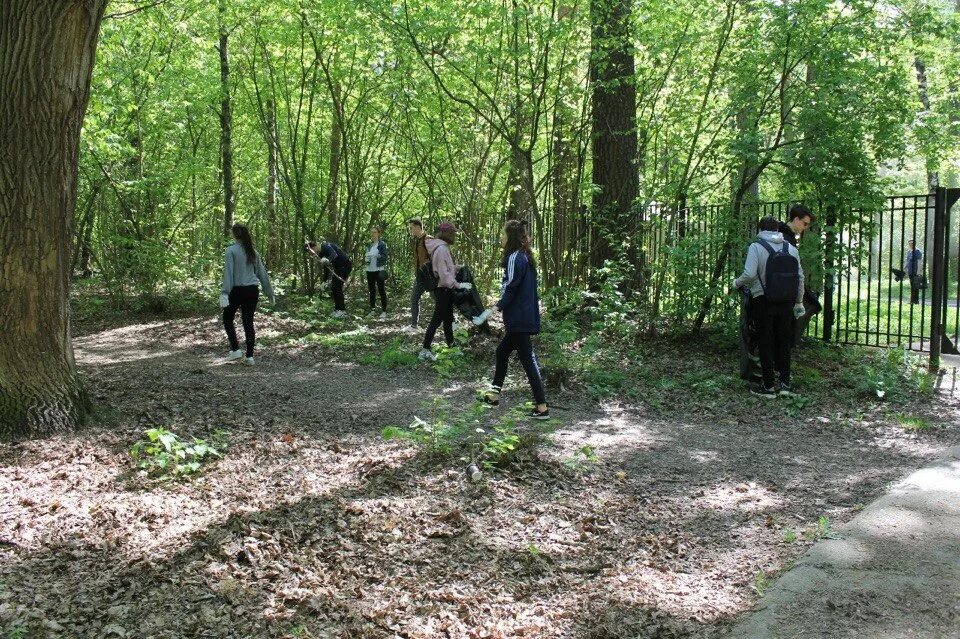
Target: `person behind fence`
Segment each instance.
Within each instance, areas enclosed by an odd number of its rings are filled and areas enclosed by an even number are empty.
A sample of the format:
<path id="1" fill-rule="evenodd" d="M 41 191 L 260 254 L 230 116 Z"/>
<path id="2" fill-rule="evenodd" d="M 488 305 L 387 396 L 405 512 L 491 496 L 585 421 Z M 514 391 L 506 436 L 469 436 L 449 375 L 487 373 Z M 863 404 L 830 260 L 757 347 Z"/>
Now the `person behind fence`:
<path id="1" fill-rule="evenodd" d="M 489 405 L 498 405 L 507 370 L 510 355 L 515 351 L 526 373 L 534 398 L 535 406 L 529 416 L 535 419 L 549 419 L 549 414 L 542 377 L 533 349 L 531 337 L 540 332 L 540 316 L 536 264 L 530 246 L 530 240 L 524 224 L 516 220 L 510 220 L 505 223 L 502 241 L 504 249 L 502 264 L 504 271 L 501 287 L 501 296 L 496 306 L 502 313 L 506 333 L 496 351 L 495 372 L 490 389 L 483 394 L 483 400 Z"/>
<path id="2" fill-rule="evenodd" d="M 743 272 L 734 282 L 734 288 L 748 287 L 752 298 L 750 306 L 751 319 L 756 327 L 762 373 L 762 381 L 750 389 L 753 394 L 763 397 L 774 397 L 778 395 L 792 395 L 790 368 L 790 347 L 793 316 L 803 314 L 804 277 L 797 249 L 787 242 L 778 230 L 778 221 L 772 217 L 764 217 L 759 224 L 759 231 L 755 241 L 748 248 Z M 779 375 L 779 380 L 775 380 L 775 370 Z"/>
<path id="3" fill-rule="evenodd" d="M 437 330 L 442 324 L 446 346 L 452 347 L 454 343 L 453 324 L 453 315 L 454 305 L 453 294 L 455 290 L 469 290 L 473 285 L 465 282 L 459 283 L 455 279 L 456 268 L 450 248 L 456 242 L 456 227 L 450 222 L 444 222 L 439 225 L 436 238 L 425 238 L 425 244 L 429 258 L 429 268 L 435 279 L 435 287 L 425 286 L 425 291 L 434 288 L 435 300 L 434 313 L 424 335 L 422 349 L 418 356 L 422 360 L 436 360 L 436 355 L 431 352 L 432 343 Z"/>
<path id="4" fill-rule="evenodd" d="M 349 256 L 335 243 L 328 241 L 323 242 L 318 245 L 312 241 L 306 243 L 305 247 L 308 252 L 316 258 L 324 268 L 323 281 L 331 280 L 331 291 L 335 308 L 331 316 L 338 319 L 346 316 L 344 290 L 344 286 L 352 270 L 353 264 Z"/>
<path id="5" fill-rule="evenodd" d="M 910 300 L 911 305 L 920 303 L 920 292 L 923 287 L 923 278 L 921 266 L 923 255 L 920 249 L 916 248 L 915 241 L 911 239 L 908 243 L 908 250 L 906 253 L 904 263 L 904 272 L 910 284 L 911 295 Z"/>
<path id="6" fill-rule="evenodd" d="M 232 361 L 243 359 L 247 365 L 253 365 L 255 341 L 254 314 L 259 296 L 259 283 L 271 302 L 275 303 L 275 294 L 268 274 L 259 255 L 256 251 L 248 226 L 241 224 L 234 224 L 231 230 L 235 241 L 226 249 L 220 301 L 224 327 L 231 349 L 226 359 Z M 235 327 L 235 315 L 240 309 L 245 338 L 245 351 L 240 350 Z"/>
<path id="7" fill-rule="evenodd" d="M 421 219 L 415 217 L 407 220 L 408 231 L 412 239 L 412 250 L 414 262 L 414 279 L 411 292 L 410 304 L 411 314 L 410 330 L 416 331 L 418 326 L 420 310 L 420 299 L 426 290 L 417 275 L 420 267 L 430 259 L 426 246 L 426 241 L 433 238 L 425 232 Z"/>
<path id="8" fill-rule="evenodd" d="M 798 247 L 798 236 L 800 236 L 815 223 L 816 218 L 805 205 L 797 203 L 791 206 L 789 210 L 789 222 L 779 222 L 777 230 L 782 234 L 785 240 L 795 247 Z"/>
<path id="9" fill-rule="evenodd" d="M 365 269 L 368 288 L 370 309 L 369 314 L 373 315 L 376 311 L 376 294 L 379 290 L 381 305 L 381 318 L 386 316 L 387 299 L 385 287 L 386 275 L 386 266 L 388 259 L 388 251 L 386 243 L 381 238 L 381 228 L 374 226 L 371 230 L 371 243 L 366 252 L 365 256 L 366 264 Z"/>

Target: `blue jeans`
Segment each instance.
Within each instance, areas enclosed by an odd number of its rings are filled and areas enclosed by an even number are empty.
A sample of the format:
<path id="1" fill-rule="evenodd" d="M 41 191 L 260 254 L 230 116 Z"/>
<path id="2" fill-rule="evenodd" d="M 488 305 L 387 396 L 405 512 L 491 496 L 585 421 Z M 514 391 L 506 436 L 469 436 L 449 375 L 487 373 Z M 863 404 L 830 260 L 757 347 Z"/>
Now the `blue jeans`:
<path id="1" fill-rule="evenodd" d="M 422 287 L 418 279 L 415 276 L 410 300 L 411 316 L 411 326 L 415 329 L 418 325 L 419 316 L 420 310 L 420 300 L 425 291 Z M 436 295 L 434 291 L 429 294 L 436 300 Z"/>

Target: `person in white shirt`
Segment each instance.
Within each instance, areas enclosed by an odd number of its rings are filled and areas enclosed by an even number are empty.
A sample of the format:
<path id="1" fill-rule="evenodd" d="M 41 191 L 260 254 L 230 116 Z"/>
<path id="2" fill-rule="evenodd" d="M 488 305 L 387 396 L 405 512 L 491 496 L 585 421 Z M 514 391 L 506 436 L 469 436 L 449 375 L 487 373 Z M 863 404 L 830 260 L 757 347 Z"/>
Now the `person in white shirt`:
<path id="1" fill-rule="evenodd" d="M 374 226 L 371 230 L 371 243 L 365 254 L 365 269 L 369 294 L 370 314 L 376 313 L 376 294 L 379 290 L 381 305 L 381 317 L 386 315 L 387 300 L 385 287 L 386 273 L 386 266 L 388 258 L 387 244 L 381 239 L 381 228 Z"/>

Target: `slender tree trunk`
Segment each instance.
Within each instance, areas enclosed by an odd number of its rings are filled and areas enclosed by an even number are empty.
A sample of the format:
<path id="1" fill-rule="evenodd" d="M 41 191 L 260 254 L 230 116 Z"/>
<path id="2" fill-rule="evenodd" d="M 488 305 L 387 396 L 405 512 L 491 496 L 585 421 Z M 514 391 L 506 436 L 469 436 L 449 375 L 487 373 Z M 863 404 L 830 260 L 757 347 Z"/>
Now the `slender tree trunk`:
<path id="1" fill-rule="evenodd" d="M 334 238 L 338 238 L 339 224 L 339 176 L 341 165 L 343 134 L 339 106 L 335 106 L 335 112 L 332 119 L 330 139 L 330 156 L 328 190 L 326 204 L 327 223 L 330 236 Z"/>
<path id="2" fill-rule="evenodd" d="M 266 101 L 266 141 L 268 149 L 268 173 L 266 199 L 267 234 L 268 238 L 267 247 L 267 267 L 276 268 L 280 259 L 280 233 L 276 218 L 278 161 L 277 148 L 276 109 L 274 101 L 271 99 Z"/>
<path id="3" fill-rule="evenodd" d="M 919 98 L 925 113 L 929 114 L 931 110 L 928 88 L 928 83 L 925 64 L 919 57 L 914 57 L 914 66 L 917 74 Z M 925 158 L 925 163 L 927 167 L 927 173 L 928 193 L 934 193 L 939 185 L 939 175 L 935 168 L 936 158 Z"/>
<path id="4" fill-rule="evenodd" d="M 624 229 L 630 223 L 631 212 L 639 190 L 639 178 L 637 170 L 637 156 L 635 62 L 631 33 L 631 0 L 591 0 L 592 38 L 591 42 L 590 77 L 592 85 L 593 161 L 593 182 L 595 186 L 593 205 L 595 239 L 591 259 L 593 267 L 601 266 L 613 253 L 606 234 Z"/>
<path id="5" fill-rule="evenodd" d="M 219 44 L 218 44 L 221 81 L 221 106 L 220 111 L 221 133 L 222 175 L 224 194 L 224 221 L 223 230 L 224 236 L 229 237 L 234 220 L 235 206 L 233 178 L 232 117 L 229 52 L 229 34 L 226 24 L 226 0 L 219 0 L 218 9 Z"/>
<path id="6" fill-rule="evenodd" d="M 0 246 L 0 440 L 36 436 L 69 429 L 82 423 L 88 404 L 77 378 L 71 342 L 69 304 L 70 258 L 76 191 L 79 137 L 88 98 L 99 28 L 106 0 L 3 0 L 0 4 Z"/>

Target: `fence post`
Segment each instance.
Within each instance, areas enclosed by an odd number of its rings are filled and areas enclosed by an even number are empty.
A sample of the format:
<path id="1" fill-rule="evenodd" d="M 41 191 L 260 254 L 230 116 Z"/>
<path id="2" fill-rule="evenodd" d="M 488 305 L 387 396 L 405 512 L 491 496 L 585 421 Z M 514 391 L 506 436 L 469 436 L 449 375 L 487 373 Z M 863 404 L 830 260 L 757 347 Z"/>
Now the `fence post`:
<path id="1" fill-rule="evenodd" d="M 837 220 L 835 211 L 831 208 L 827 213 L 825 220 L 824 263 L 824 290 L 823 313 L 823 324 L 822 339 L 827 342 L 831 341 L 834 321 L 835 255 L 836 233 L 835 227 Z"/>
<path id="2" fill-rule="evenodd" d="M 943 318 L 945 285 L 945 235 L 946 227 L 945 223 L 947 199 L 946 188 L 938 187 L 935 193 L 933 253 L 932 257 L 931 278 L 932 288 L 931 301 L 932 305 L 931 312 L 929 371 L 934 374 L 939 371 L 943 333 Z"/>

